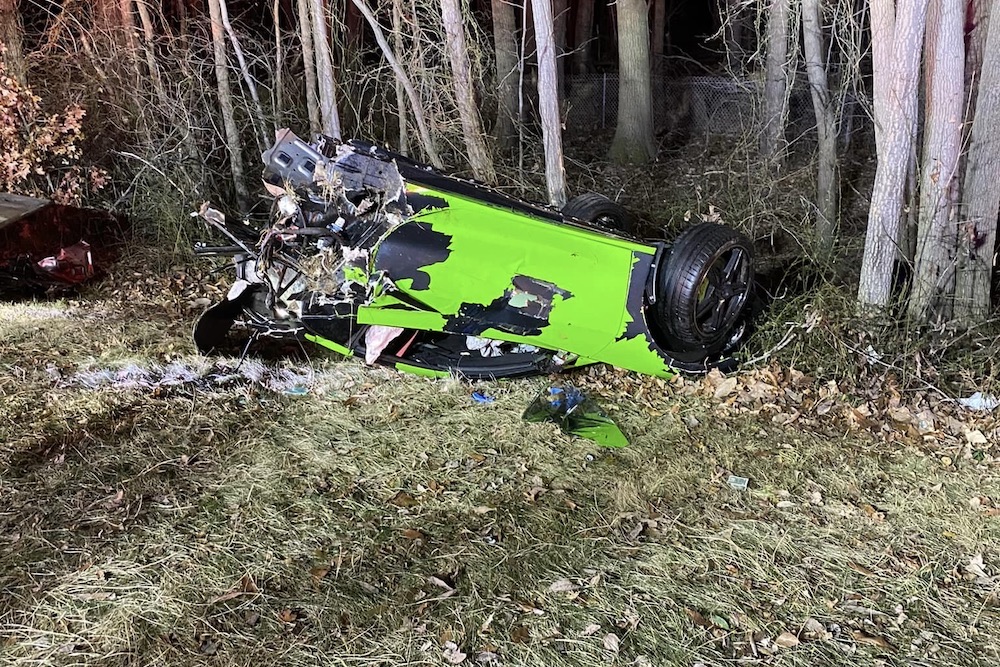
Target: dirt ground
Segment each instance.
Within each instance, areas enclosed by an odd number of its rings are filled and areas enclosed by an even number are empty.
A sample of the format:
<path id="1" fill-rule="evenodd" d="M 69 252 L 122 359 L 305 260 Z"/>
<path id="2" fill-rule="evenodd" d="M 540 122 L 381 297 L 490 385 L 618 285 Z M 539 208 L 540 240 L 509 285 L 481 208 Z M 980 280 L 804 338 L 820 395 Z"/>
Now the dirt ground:
<path id="1" fill-rule="evenodd" d="M 78 298 L 0 304 L 0 663 L 15 665 L 347 665 L 725 665 L 991 665 L 1000 660 L 997 596 L 1000 583 L 1000 480 L 993 418 L 902 394 L 887 385 L 878 398 L 779 366 L 748 367 L 736 375 L 655 380 L 600 367 L 565 377 L 599 400 L 632 440 L 628 449 L 608 450 L 520 416 L 550 378 L 476 383 L 413 377 L 310 351 L 247 363 L 197 358 L 187 334 L 205 299 L 220 298 L 221 278 L 206 279 L 209 264 L 167 266 L 153 258 L 134 257 Z M 476 390 L 496 399 L 489 405 L 471 400 Z"/>

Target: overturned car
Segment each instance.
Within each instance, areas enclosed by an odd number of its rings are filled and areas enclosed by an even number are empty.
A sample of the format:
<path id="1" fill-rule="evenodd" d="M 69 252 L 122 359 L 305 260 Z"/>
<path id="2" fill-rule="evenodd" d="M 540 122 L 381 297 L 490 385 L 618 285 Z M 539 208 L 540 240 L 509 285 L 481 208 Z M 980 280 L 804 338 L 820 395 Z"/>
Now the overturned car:
<path id="1" fill-rule="evenodd" d="M 732 355 L 744 337 L 753 276 L 752 246 L 746 237 L 723 225 L 706 222 L 690 227 L 670 243 L 641 241 L 630 236 L 631 217 L 613 201 L 592 193 L 572 199 L 562 211 L 517 199 L 477 183 L 453 177 L 361 140 L 342 143 L 322 136 L 310 144 L 284 129 L 265 156 L 264 183 L 275 201 L 265 228 L 227 221 L 219 211 L 203 205 L 200 217 L 227 237 L 226 245 L 199 244 L 199 254 L 233 254 L 237 278 L 224 301 L 209 308 L 195 325 L 195 345 L 205 354 L 224 348 L 236 323 L 252 339 L 268 337 L 309 341 L 342 353 L 428 375 L 458 373 L 471 378 L 522 376 L 602 362 L 651 375 L 670 376 L 677 370 L 696 372 L 733 362 Z"/>

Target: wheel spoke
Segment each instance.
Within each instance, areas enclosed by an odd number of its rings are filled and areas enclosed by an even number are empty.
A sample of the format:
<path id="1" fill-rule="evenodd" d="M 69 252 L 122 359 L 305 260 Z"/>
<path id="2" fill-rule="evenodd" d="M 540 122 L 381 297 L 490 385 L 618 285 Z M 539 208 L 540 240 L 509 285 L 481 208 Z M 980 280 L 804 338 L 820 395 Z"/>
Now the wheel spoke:
<path id="1" fill-rule="evenodd" d="M 730 283 L 737 279 L 737 275 L 742 274 L 744 254 L 741 248 L 734 248 L 722 272 L 723 278 L 725 282 Z"/>

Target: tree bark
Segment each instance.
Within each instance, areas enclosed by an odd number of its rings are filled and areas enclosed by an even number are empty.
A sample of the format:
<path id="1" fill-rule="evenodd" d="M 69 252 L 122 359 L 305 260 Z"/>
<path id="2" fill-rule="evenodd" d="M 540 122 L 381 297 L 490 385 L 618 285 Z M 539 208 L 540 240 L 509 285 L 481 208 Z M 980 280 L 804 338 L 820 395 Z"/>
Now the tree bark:
<path id="1" fill-rule="evenodd" d="M 820 0 L 802 0 L 802 17 L 803 43 L 807 74 L 818 132 L 816 214 L 815 228 L 816 248 L 822 258 L 828 257 L 833 248 L 838 215 L 839 187 L 837 156 L 837 121 L 829 89 L 823 41 Z"/>
<path id="2" fill-rule="evenodd" d="M 409 137 L 407 129 L 406 96 L 406 92 L 401 81 L 396 77 L 395 82 L 395 90 L 397 109 L 398 133 L 397 146 L 400 153 L 404 155 L 409 155 Z M 402 30 L 403 16 L 402 0 L 393 0 L 392 9 L 393 31 L 395 53 L 403 52 L 403 34 Z"/>
<path id="3" fill-rule="evenodd" d="M 273 97 L 275 129 L 283 127 L 282 119 L 284 111 L 283 81 L 284 55 L 283 36 L 281 30 L 280 20 L 281 0 L 273 0 L 272 9 L 272 23 L 275 35 L 275 59 L 274 82 L 274 93 Z"/>
<path id="4" fill-rule="evenodd" d="M 574 42 L 573 69 L 578 74 L 587 74 L 591 69 L 591 58 L 595 0 L 578 0 L 576 7 L 576 17 L 574 31 Z"/>
<path id="5" fill-rule="evenodd" d="M 250 197 L 245 180 L 245 172 L 242 158 L 240 134 L 235 121 L 235 113 L 228 71 L 228 65 L 225 46 L 225 37 L 219 0 L 209 0 L 212 42 L 219 101 L 222 113 L 225 136 L 229 154 L 231 171 L 238 205 L 243 212 L 249 210 Z"/>
<path id="6" fill-rule="evenodd" d="M 316 59 L 316 72 L 319 94 L 321 125 L 321 129 L 324 134 L 337 139 L 341 139 L 341 127 L 339 114 L 336 101 L 336 92 L 325 0 L 312 0 L 311 4 L 312 12 L 313 43 Z"/>
<path id="7" fill-rule="evenodd" d="M 892 0 L 871 0 L 872 42 L 884 46 L 887 38 L 892 50 L 878 48 L 873 55 L 874 59 L 886 58 L 875 66 L 875 117 L 878 160 L 869 214 L 858 296 L 859 303 L 864 307 L 886 307 L 891 297 L 893 268 L 899 246 L 907 170 L 915 137 L 919 69 L 926 14 L 927 0 L 899 3 L 898 12 L 893 12 Z"/>
<path id="8" fill-rule="evenodd" d="M 438 168 L 443 168 L 443 163 L 433 144 L 429 130 L 425 121 L 423 107 L 410 79 L 399 63 L 374 15 L 363 0 L 351 0 L 368 23 L 383 54 L 398 79 L 402 84 L 409 99 L 423 149 L 432 165 Z"/>
<path id="9" fill-rule="evenodd" d="M 935 315 L 950 317 L 954 277 L 959 159 L 962 137 L 964 66 L 964 28 L 965 8 L 963 0 L 930 0 L 928 8 L 925 65 L 926 86 L 924 146 L 919 193 L 918 224 L 913 283 L 908 303 L 908 316 L 917 321 L 924 321 Z"/>
<path id="10" fill-rule="evenodd" d="M 322 128 L 320 115 L 316 76 L 314 47 L 313 49 L 311 10 L 310 0 L 298 0 L 297 7 L 299 22 L 300 37 L 303 53 L 303 64 L 305 72 L 305 79 L 307 110 L 309 118 L 310 134 L 318 134 Z"/>
<path id="11" fill-rule="evenodd" d="M 465 37 L 465 30 L 459 0 L 441 0 L 442 19 L 446 35 L 446 45 L 451 66 L 455 99 L 463 130 L 464 138 L 470 164 L 476 179 L 489 183 L 495 183 L 496 179 L 493 162 L 486 145 L 474 92 Z"/>
<path id="12" fill-rule="evenodd" d="M 619 89 L 617 126 L 610 152 L 611 160 L 618 163 L 648 163 L 655 157 L 656 151 L 652 119 L 648 13 L 644 0 L 617 0 L 616 7 L 619 28 L 618 35 Z"/>
<path id="13" fill-rule="evenodd" d="M 551 10 L 553 15 L 553 33 L 555 60 L 555 67 L 557 79 L 557 99 L 561 105 L 565 97 L 564 57 L 566 53 L 568 16 L 570 8 L 568 0 L 551 0 L 552 4 Z"/>
<path id="14" fill-rule="evenodd" d="M 767 12 L 767 34 L 764 82 L 762 127 L 760 152 L 768 161 L 781 161 L 785 148 L 785 129 L 788 111 L 788 82 L 793 70 L 789 65 L 789 38 L 790 0 L 770 0 Z"/>
<path id="15" fill-rule="evenodd" d="M 19 0 L 0 0 L 0 43 L 3 47 L 0 51 L 0 55 L 9 75 L 23 86 L 27 85 L 23 48 L 23 30 L 20 18 L 19 5 Z"/>
<path id="16" fill-rule="evenodd" d="M 566 180 L 563 159 L 556 65 L 556 46 L 553 30 L 553 18 L 550 0 L 532 0 L 539 74 L 538 79 L 539 103 L 544 147 L 546 180 L 550 204 L 558 208 L 564 206 L 567 200 L 566 191 Z"/>
<path id="17" fill-rule="evenodd" d="M 222 22 L 236 56 L 244 82 L 253 102 L 257 119 L 259 134 L 255 133 L 258 143 L 259 150 L 263 152 L 272 143 L 268 136 L 267 124 L 255 81 L 251 75 L 239 40 L 229 20 L 227 0 L 220 0 L 219 4 L 221 12 Z M 275 134 L 278 128 L 273 128 Z M 139 0 L 141 6 L 143 0 Z"/>
<path id="18" fill-rule="evenodd" d="M 493 136 L 501 148 L 509 148 L 516 137 L 514 122 L 518 115 L 518 47 L 516 33 L 516 17 L 514 7 L 509 0 L 491 0 L 497 84 L 497 106 L 496 119 L 493 130 Z"/>
<path id="19" fill-rule="evenodd" d="M 965 174 L 960 223 L 958 233 L 958 265 L 955 294 L 955 318 L 963 323 L 970 324 L 982 321 L 989 314 L 991 305 L 991 280 L 997 232 L 997 221 L 1000 210 L 1000 133 L 996 132 L 1000 124 L 1000 0 L 992 0 L 989 16 L 989 25 L 982 65 Z"/>
<path id="20" fill-rule="evenodd" d="M 666 24 L 666 0 L 651 0 L 653 18 L 651 38 L 651 50 L 652 68 L 654 73 L 658 74 L 662 73 L 664 66 L 665 46 Z"/>

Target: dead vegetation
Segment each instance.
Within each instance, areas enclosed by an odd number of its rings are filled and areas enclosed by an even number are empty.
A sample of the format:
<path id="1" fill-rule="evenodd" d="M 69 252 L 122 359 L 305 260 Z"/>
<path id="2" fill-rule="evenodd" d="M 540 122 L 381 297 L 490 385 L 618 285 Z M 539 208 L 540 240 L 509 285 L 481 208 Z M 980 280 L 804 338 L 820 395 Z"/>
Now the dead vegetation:
<path id="1" fill-rule="evenodd" d="M 769 363 L 727 379 L 717 376 L 668 382 L 597 368 L 571 377 L 603 402 L 633 441 L 625 450 L 600 450 L 547 424 L 525 424 L 520 415 L 546 379 L 485 383 L 433 381 L 319 356 L 266 363 L 306 371 L 302 390 L 281 393 L 248 378 L 219 385 L 206 378 L 150 387 L 83 386 L 69 380 L 83 369 L 183 365 L 200 369 L 187 338 L 208 267 L 170 266 L 148 275 L 149 258 L 121 266 L 82 300 L 0 304 L 0 590 L 0 650 L 6 664 L 386 664 L 665 665 L 724 664 L 996 664 L 1000 650 L 996 611 L 999 567 L 997 423 L 926 394 L 813 378 Z M 470 400 L 474 388 L 497 399 L 488 406 Z"/>

